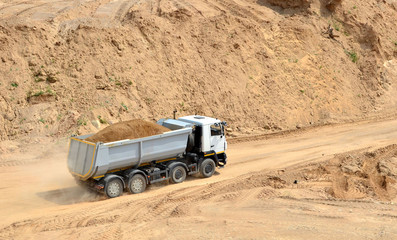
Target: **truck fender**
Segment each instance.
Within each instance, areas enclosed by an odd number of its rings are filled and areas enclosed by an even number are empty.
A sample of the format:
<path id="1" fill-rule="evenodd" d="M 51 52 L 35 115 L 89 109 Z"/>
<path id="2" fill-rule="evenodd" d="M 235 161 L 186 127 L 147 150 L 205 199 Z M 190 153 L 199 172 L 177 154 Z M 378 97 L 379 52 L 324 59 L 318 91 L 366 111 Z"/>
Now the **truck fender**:
<path id="1" fill-rule="evenodd" d="M 189 170 L 186 164 L 182 162 L 173 162 L 171 163 L 167 166 L 170 170 L 171 173 L 171 170 L 177 166 L 183 166 L 186 170 L 186 172 L 189 172 Z"/>
<path id="2" fill-rule="evenodd" d="M 123 188 L 127 187 L 126 186 L 124 179 L 120 176 L 113 174 L 108 174 L 110 175 L 106 175 L 101 181 L 101 184 L 102 182 L 105 186 L 111 179 L 116 178 L 117 178 L 121 180 L 123 184 Z"/>
<path id="3" fill-rule="evenodd" d="M 148 176 L 147 175 L 144 171 L 137 169 L 130 169 L 132 170 L 127 170 L 125 173 L 125 174 L 127 177 L 127 179 L 129 179 L 135 175 L 136 174 L 140 174 L 144 176 L 146 180 L 146 184 L 149 184 Z"/>
<path id="4" fill-rule="evenodd" d="M 199 160 L 199 162 L 198 166 L 200 167 L 202 162 L 206 159 L 209 158 L 213 160 L 214 160 L 215 164 L 215 166 L 218 166 L 219 164 L 219 160 L 217 155 L 216 152 L 212 150 L 212 151 L 207 152 L 207 154 L 212 154 L 212 155 L 205 157 L 207 156 L 205 156 Z"/>

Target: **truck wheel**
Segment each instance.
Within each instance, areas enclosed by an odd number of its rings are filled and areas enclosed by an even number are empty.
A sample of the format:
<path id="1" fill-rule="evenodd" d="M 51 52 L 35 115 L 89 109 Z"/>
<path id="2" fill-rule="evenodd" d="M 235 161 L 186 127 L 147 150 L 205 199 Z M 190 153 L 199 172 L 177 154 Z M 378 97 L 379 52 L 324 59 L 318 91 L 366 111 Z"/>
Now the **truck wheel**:
<path id="1" fill-rule="evenodd" d="M 129 181 L 128 186 L 130 193 L 136 194 L 144 192 L 146 188 L 146 179 L 140 174 L 135 174 Z"/>
<path id="2" fill-rule="evenodd" d="M 105 189 L 105 192 L 108 197 L 111 198 L 119 197 L 122 194 L 123 190 L 123 184 L 121 180 L 117 178 L 114 178 L 107 182 Z"/>
<path id="3" fill-rule="evenodd" d="M 201 163 L 200 170 L 201 176 L 206 178 L 211 177 L 214 173 L 216 168 L 215 163 L 212 159 L 208 158 Z"/>
<path id="4" fill-rule="evenodd" d="M 186 178 L 187 172 L 186 174 L 186 169 L 182 166 L 177 166 L 171 170 L 170 177 L 170 181 L 173 183 L 179 183 L 183 182 Z"/>

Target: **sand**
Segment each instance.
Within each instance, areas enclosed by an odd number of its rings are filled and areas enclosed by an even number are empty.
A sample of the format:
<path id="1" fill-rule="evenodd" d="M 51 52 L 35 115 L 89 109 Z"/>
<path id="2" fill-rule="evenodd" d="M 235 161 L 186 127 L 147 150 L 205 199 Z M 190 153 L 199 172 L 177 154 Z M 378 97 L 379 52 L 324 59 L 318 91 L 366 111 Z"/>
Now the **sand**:
<path id="1" fill-rule="evenodd" d="M 121 140 L 128 139 L 133 139 L 145 137 L 160 134 L 164 132 L 170 131 L 170 129 L 154 123 L 138 119 L 133 119 L 135 120 L 125 121 L 113 124 L 107 127 L 90 137 L 85 139 L 86 141 L 95 142 L 103 142 L 103 143 Z"/>
<path id="2" fill-rule="evenodd" d="M 212 0 L 132 1 L 128 0 L 56 1 L 15 0 L 0 2 L 0 206 L 0 239 L 132 239 L 227 239 L 397 239 L 396 214 L 396 121 L 318 127 L 329 124 L 395 117 L 397 109 L 397 62 L 396 1 L 310 0 Z M 189 177 L 183 184 L 152 184 L 145 193 L 110 199 L 78 187 L 66 167 L 67 140 L 71 134 L 88 134 L 107 127 L 106 122 L 118 122 L 132 119 L 157 119 L 171 117 L 176 108 L 178 116 L 197 114 L 219 118 L 228 122 L 227 134 L 237 138 L 227 151 L 228 165 L 207 179 Z M 324 33 L 329 25 L 334 29 L 335 40 Z M 298 133 L 277 135 L 279 131 L 297 129 Z"/>
<path id="3" fill-rule="evenodd" d="M 0 228 L 0 239 L 87 239 L 99 237 L 105 239 L 129 239 L 133 236 L 140 239 L 222 239 L 227 238 L 236 239 L 397 239 L 397 228 L 395 224 L 397 208 L 396 202 L 395 165 L 397 130 L 397 120 L 384 122 L 322 127 L 310 131 L 258 140 L 253 136 L 252 141 L 229 144 L 227 167 L 217 170 L 213 177 L 204 179 L 191 176 L 182 184 L 169 184 L 165 183 L 152 185 L 142 194 L 133 195 L 126 193 L 119 198 L 109 199 L 102 195 L 78 187 L 65 166 L 67 155 L 67 141 L 56 144 L 35 144 L 24 146 L 23 151 L 15 150 L 6 155 L 7 162 L 0 166 L 0 202 L 2 206 Z M 345 178 L 348 186 L 337 180 L 339 176 Z M 386 177 L 386 184 L 381 184 L 382 177 Z"/>
<path id="4" fill-rule="evenodd" d="M 353 121 L 371 116 L 382 117 L 397 110 L 397 32 L 393 31 L 397 18 L 395 1 L 361 1 L 345 0 L 331 12 L 327 10 L 327 3 L 339 1 L 299 0 L 249 0 L 243 1 L 225 0 L 205 1 L 201 0 L 145 1 L 109 0 L 77 1 L 2 1 L 0 9 L 0 74 L 3 80 L 0 85 L 0 140 L 29 139 L 33 137 L 49 136 L 55 139 L 73 134 L 86 134 L 98 131 L 95 124 L 99 116 L 108 122 L 117 122 L 132 119 L 157 119 L 171 117 L 175 108 L 178 116 L 197 114 L 210 116 L 227 121 L 234 135 L 268 133 L 336 122 Z M 328 38 L 325 31 L 330 23 L 335 30 L 336 40 Z"/>

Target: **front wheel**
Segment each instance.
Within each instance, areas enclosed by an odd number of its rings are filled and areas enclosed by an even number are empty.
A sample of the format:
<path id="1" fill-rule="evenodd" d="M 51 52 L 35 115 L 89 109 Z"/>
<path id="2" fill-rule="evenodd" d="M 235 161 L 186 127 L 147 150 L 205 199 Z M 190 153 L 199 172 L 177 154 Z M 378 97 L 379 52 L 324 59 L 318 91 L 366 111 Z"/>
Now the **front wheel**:
<path id="1" fill-rule="evenodd" d="M 130 193 L 136 194 L 144 192 L 146 188 L 146 179 L 140 174 L 135 174 L 129 181 L 128 186 Z"/>
<path id="2" fill-rule="evenodd" d="M 201 163 L 200 170 L 201 176 L 206 178 L 211 177 L 214 173 L 216 169 L 215 163 L 212 159 L 208 158 Z"/>
<path id="3" fill-rule="evenodd" d="M 108 182 L 107 183 L 105 187 L 105 192 L 108 197 L 111 198 L 119 197 L 122 194 L 123 190 L 123 184 L 121 180 L 117 178 L 113 178 Z"/>

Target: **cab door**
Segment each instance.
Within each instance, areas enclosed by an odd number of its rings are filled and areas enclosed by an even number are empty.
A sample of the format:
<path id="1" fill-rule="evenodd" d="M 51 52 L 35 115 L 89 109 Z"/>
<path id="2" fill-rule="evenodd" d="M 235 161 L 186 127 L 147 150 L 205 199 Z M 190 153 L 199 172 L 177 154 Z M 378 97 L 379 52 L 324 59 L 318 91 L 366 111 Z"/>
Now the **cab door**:
<path id="1" fill-rule="evenodd" d="M 214 124 L 210 126 L 210 130 L 211 134 L 210 139 L 210 149 L 215 151 L 217 153 L 225 151 L 225 139 L 223 127 L 221 124 Z"/>

